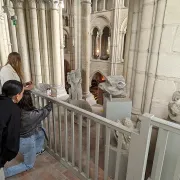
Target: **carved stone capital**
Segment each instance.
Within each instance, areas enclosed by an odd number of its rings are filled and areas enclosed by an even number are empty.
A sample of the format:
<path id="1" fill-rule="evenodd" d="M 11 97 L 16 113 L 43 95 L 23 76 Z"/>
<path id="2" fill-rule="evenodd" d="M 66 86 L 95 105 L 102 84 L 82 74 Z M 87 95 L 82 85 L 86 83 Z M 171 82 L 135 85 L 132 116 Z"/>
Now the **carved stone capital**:
<path id="1" fill-rule="evenodd" d="M 23 8 L 24 2 L 24 0 L 11 0 L 12 4 L 13 2 L 13 7 L 16 8 Z"/>
<path id="2" fill-rule="evenodd" d="M 48 0 L 48 4 L 49 3 L 51 8 L 54 9 L 58 10 L 59 9 L 60 1 L 61 0 Z"/>

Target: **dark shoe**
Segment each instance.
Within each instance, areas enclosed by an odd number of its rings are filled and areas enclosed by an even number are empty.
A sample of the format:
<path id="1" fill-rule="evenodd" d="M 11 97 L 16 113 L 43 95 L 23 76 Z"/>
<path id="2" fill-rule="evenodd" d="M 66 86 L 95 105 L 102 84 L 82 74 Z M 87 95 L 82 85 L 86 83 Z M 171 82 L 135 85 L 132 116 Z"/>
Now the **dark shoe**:
<path id="1" fill-rule="evenodd" d="M 36 153 L 36 156 L 43 154 L 45 151 L 45 149 L 42 149 L 40 152 Z"/>

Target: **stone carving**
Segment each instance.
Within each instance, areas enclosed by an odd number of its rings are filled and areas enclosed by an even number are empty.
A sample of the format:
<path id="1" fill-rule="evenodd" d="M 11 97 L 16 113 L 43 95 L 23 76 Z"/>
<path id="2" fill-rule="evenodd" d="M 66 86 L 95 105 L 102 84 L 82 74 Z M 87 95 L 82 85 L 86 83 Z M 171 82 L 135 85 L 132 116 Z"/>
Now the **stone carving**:
<path id="1" fill-rule="evenodd" d="M 169 102 L 168 107 L 168 113 L 170 120 L 175 121 L 178 123 L 180 123 L 180 91 L 176 91 L 176 93 L 175 91 L 172 97 L 172 101 Z"/>
<path id="2" fill-rule="evenodd" d="M 125 89 L 126 85 L 124 77 L 120 75 L 121 76 L 108 76 L 106 77 L 106 81 L 102 83 L 99 84 L 99 88 L 103 90 L 103 91 L 107 93 L 112 97 L 112 96 L 117 97 L 117 96 L 122 98 L 126 97 L 126 94 Z"/>
<path id="3" fill-rule="evenodd" d="M 67 73 L 67 79 L 68 83 L 72 86 L 69 89 L 69 95 L 70 99 L 75 100 L 81 100 L 82 98 L 82 87 L 81 85 L 82 81 L 81 74 L 80 70 L 72 70 L 71 72 Z"/>
<path id="4" fill-rule="evenodd" d="M 130 129 L 130 130 L 134 130 L 134 128 L 135 130 L 134 125 L 131 119 L 127 118 L 122 119 L 124 120 L 117 120 L 117 123 L 126 127 Z M 124 150 L 128 150 L 129 148 L 129 146 L 131 138 L 130 136 L 123 134 L 123 138 L 122 149 Z M 115 131 L 114 135 L 117 141 L 118 141 L 119 132 L 117 131 Z"/>

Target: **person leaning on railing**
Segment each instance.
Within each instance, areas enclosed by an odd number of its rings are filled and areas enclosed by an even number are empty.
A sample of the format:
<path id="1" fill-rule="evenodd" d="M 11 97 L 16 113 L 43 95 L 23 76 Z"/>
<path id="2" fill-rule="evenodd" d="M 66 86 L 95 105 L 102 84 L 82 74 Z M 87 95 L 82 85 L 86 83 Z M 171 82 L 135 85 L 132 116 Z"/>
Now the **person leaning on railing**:
<path id="1" fill-rule="evenodd" d="M 3 168 L 6 162 L 11 160 L 16 157 L 17 154 L 19 150 L 19 146 L 20 122 L 20 109 L 17 105 L 17 104 L 21 99 L 22 98 L 24 89 L 22 83 L 19 82 L 15 80 L 11 80 L 6 82 L 5 82 L 2 88 L 2 93 L 0 96 L 0 180 L 4 180 L 4 175 Z"/>
<path id="2" fill-rule="evenodd" d="M 19 104 L 19 105 L 21 109 L 21 119 L 20 140 L 20 148 L 19 152 L 23 155 L 24 159 L 25 160 L 21 163 L 15 166 L 10 167 L 4 170 L 5 176 L 5 177 L 9 177 L 15 175 L 33 168 L 36 158 L 37 155 L 42 153 L 45 150 L 43 148 L 45 136 L 45 131 L 42 127 L 41 125 L 41 121 L 45 119 L 50 113 L 52 109 L 52 103 L 49 102 L 46 106 L 41 109 L 38 109 L 33 106 L 33 104 L 30 91 L 24 91 L 23 97 Z"/>
<path id="3" fill-rule="evenodd" d="M 8 55 L 8 60 L 5 66 L 3 66 L 0 70 L 0 83 L 1 81 L 0 85 L 3 86 L 4 83 L 9 80 L 16 80 L 23 83 L 24 79 L 22 71 L 22 61 L 19 53 L 15 52 L 13 52 Z M 33 89 L 33 85 L 31 81 L 30 82 L 26 82 L 22 85 L 24 85 L 24 89 L 27 90 L 31 90 Z"/>

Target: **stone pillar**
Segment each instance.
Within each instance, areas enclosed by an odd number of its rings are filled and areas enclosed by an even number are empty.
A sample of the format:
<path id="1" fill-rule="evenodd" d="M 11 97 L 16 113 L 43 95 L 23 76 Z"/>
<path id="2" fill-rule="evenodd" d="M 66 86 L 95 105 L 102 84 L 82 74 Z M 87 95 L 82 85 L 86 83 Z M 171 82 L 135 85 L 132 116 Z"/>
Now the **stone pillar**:
<path id="1" fill-rule="evenodd" d="M 74 43 L 75 49 L 74 47 L 75 53 L 74 53 L 75 55 L 75 68 L 77 69 L 81 69 L 81 9 L 80 2 L 79 0 L 75 0 L 74 3 L 74 34 L 75 32 L 74 37 Z"/>
<path id="2" fill-rule="evenodd" d="M 17 26 L 13 25 L 13 21 L 11 19 L 12 16 L 16 16 L 15 15 L 14 11 L 13 6 L 10 1 L 11 0 L 7 0 L 5 6 L 8 19 L 8 22 L 10 34 L 10 38 L 12 47 L 12 51 L 14 52 L 18 52 L 18 47 L 17 38 L 16 31 L 16 27 Z"/>
<path id="3" fill-rule="evenodd" d="M 99 58 L 100 60 L 102 49 L 101 51 L 102 45 L 102 38 L 103 32 L 100 32 L 99 37 L 100 35 L 99 48 Z"/>
<path id="4" fill-rule="evenodd" d="M 70 36 L 69 38 L 70 42 L 69 40 L 70 44 L 70 65 L 71 69 L 76 69 L 75 56 L 74 51 L 75 53 L 75 49 L 74 47 L 75 41 L 74 43 L 75 39 L 75 36 L 74 38 L 75 33 L 74 30 L 75 32 L 74 23 L 74 17 L 75 19 L 74 14 L 74 2 L 75 4 L 74 0 L 71 5 L 70 3 L 71 8 L 70 6 L 70 13 L 69 22 Z"/>
<path id="5" fill-rule="evenodd" d="M 62 11 L 62 0 L 58 1 L 59 0 L 51 0 L 50 2 L 49 0 L 51 7 L 51 24 L 52 40 L 52 44 L 53 62 L 53 68 L 54 84 L 56 87 L 57 93 L 57 97 L 59 97 L 66 96 L 67 94 L 65 90 L 65 85 L 64 66 L 64 53 L 63 34 L 63 30 Z"/>
<path id="6" fill-rule="evenodd" d="M 31 24 L 32 40 L 33 51 L 34 59 L 35 76 L 36 81 L 36 85 L 43 82 L 42 81 L 41 64 L 40 56 L 39 39 L 38 28 L 37 15 L 36 4 L 36 0 L 30 0 L 32 1 L 27 1 L 29 2 L 30 18 Z"/>
<path id="7" fill-rule="evenodd" d="M 90 34 L 90 20 L 91 4 L 91 0 L 81 0 L 81 12 L 82 10 L 81 19 L 82 29 L 81 36 L 82 44 L 81 48 L 82 52 L 82 83 L 83 95 L 86 96 L 90 93 L 89 91 L 89 87 L 90 69 Z"/>
<path id="8" fill-rule="evenodd" d="M 139 13 L 136 9 L 140 8 L 139 7 L 139 1 L 136 0 L 136 3 L 135 1 L 131 1 L 129 5 L 128 18 L 128 22 L 127 35 L 125 56 L 124 69 L 124 74 L 126 79 L 126 83 L 127 91 L 128 96 L 132 98 L 133 92 L 133 83 L 132 79 L 133 75 L 136 75 L 133 72 L 133 67 L 135 66 L 135 62 L 134 57 L 135 57 L 136 41 L 138 33 L 137 32 L 138 26 L 140 23 L 141 22 L 137 20 L 141 17 L 140 11 Z M 132 26 L 133 21 L 134 22 L 140 22 L 138 23 L 134 23 L 134 26 Z"/>
<path id="9" fill-rule="evenodd" d="M 103 9 L 101 10 L 105 11 L 106 9 L 106 0 L 103 0 Z"/>
<path id="10" fill-rule="evenodd" d="M 152 27 L 152 33 L 149 51 L 148 62 L 149 60 L 149 70 L 147 76 L 147 82 L 145 98 L 144 103 L 144 112 L 151 113 L 151 109 L 153 94 L 153 92 L 155 88 L 155 86 L 158 62 L 159 58 L 159 52 L 160 48 L 161 40 L 162 35 L 164 26 L 164 20 L 166 8 L 166 0 L 161 0 L 163 1 L 155 1 L 154 4 L 154 8 L 155 12 L 153 15 L 153 19 L 154 19 Z M 160 12 L 161 10 L 161 13 L 157 13 Z"/>
<path id="11" fill-rule="evenodd" d="M 61 58 L 60 41 L 60 28 L 59 9 L 59 1 L 50 0 L 51 4 L 51 21 L 52 39 L 52 45 L 53 59 L 53 63 L 54 75 L 53 73 L 54 79 L 54 84 L 57 85 L 61 85 L 62 83 L 62 72 L 61 61 L 63 61 L 59 58 Z"/>
<path id="12" fill-rule="evenodd" d="M 5 51 L 5 47 L 3 37 L 2 38 L 0 42 L 0 66 L 6 65 L 5 64 L 7 61 L 7 57 Z M 2 35 L 3 32 L 2 31 L 3 28 L 2 25 L 3 27 L 4 15 L 2 7 L 2 3 L 1 5 L 2 1 L 1 0 L 0 5 L 0 34 Z"/>
<path id="13" fill-rule="evenodd" d="M 94 0 L 94 12 L 97 12 L 97 0 Z"/>
<path id="14" fill-rule="evenodd" d="M 111 43 L 111 51 L 110 58 L 111 62 L 110 73 L 112 75 L 116 75 L 116 68 L 117 70 L 116 66 L 118 62 L 119 60 L 120 62 L 120 57 L 118 57 L 120 49 L 119 48 L 119 41 L 120 26 L 119 24 L 121 16 L 122 0 L 117 0 L 114 2 L 113 15 L 113 23 Z"/>
<path id="15" fill-rule="evenodd" d="M 64 64 L 64 43 L 63 38 L 64 40 L 63 35 L 63 21 L 62 12 L 62 8 L 63 0 L 60 0 L 59 9 L 59 21 L 60 37 L 60 55 L 61 71 L 61 86 L 62 84 L 64 88 L 65 86 L 65 79 Z"/>
<path id="16" fill-rule="evenodd" d="M 42 74 L 43 82 L 47 84 L 50 84 L 50 77 L 49 73 L 50 69 L 49 68 L 48 55 L 47 38 L 46 19 L 47 21 L 45 14 L 45 2 L 40 2 L 39 5 L 39 28 L 40 42 L 41 58 L 42 70 Z"/>
<path id="17" fill-rule="evenodd" d="M 14 4 L 15 14 L 16 12 L 17 18 L 17 29 L 18 45 L 18 49 L 21 55 L 23 67 L 24 77 L 24 81 L 26 82 L 31 80 L 30 64 L 29 60 L 28 45 L 27 36 L 26 32 L 27 32 L 25 21 L 24 10 L 24 0 L 19 1 L 17 2 L 14 0 L 13 0 Z"/>
<path id="18" fill-rule="evenodd" d="M 159 54 L 159 50 L 163 26 L 164 17 L 166 4 L 166 0 L 160 1 L 155 1 L 152 4 L 145 1 L 137 0 L 134 2 L 134 6 L 132 24 L 136 24 L 136 26 L 132 26 L 131 33 L 131 39 L 129 55 L 128 70 L 127 76 L 128 84 L 128 88 L 130 88 L 133 93 L 133 107 L 132 112 L 135 116 L 145 112 L 150 112 L 150 108 L 152 99 L 152 95 L 154 90 L 154 85 L 156 73 Z M 157 13 L 161 11 L 161 13 Z M 130 5 L 131 7 L 131 0 Z"/>
<path id="19" fill-rule="evenodd" d="M 90 46 L 91 42 L 90 21 L 91 17 L 91 0 L 81 0 L 81 24 L 82 28 L 81 37 L 81 45 L 82 43 L 81 49 L 82 71 L 82 84 L 83 98 L 91 104 L 96 104 L 96 102 L 89 90 L 90 84 L 90 80 L 89 82 L 90 76 L 90 66 L 91 50 Z"/>

